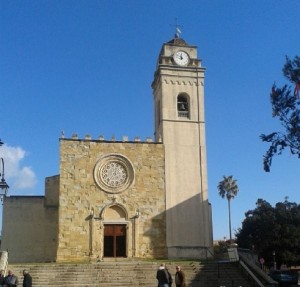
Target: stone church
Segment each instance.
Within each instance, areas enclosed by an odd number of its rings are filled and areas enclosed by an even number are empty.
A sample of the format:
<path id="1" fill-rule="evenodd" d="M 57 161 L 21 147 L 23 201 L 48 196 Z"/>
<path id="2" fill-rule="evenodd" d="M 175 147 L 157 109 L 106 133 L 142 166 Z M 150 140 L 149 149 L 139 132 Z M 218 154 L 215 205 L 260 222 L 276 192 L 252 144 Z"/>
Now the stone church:
<path id="1" fill-rule="evenodd" d="M 152 84 L 154 107 L 154 139 L 148 138 L 144 141 L 138 138 L 131 140 L 127 138 L 107 140 L 102 137 L 93 140 L 90 136 L 79 138 L 75 135 L 68 139 L 63 136 L 59 139 L 60 147 L 59 175 L 49 177 L 45 179 L 45 196 L 8 196 L 4 198 L 3 209 L 2 250 L 9 250 L 9 262 L 91 262 L 113 257 L 132 258 L 167 258 L 171 259 L 188 258 L 205 258 L 211 255 L 213 244 L 211 206 L 208 200 L 204 105 L 204 83 L 205 69 L 197 55 L 197 47 L 189 44 L 176 34 L 173 39 L 163 44 L 157 60 L 157 65 Z"/>

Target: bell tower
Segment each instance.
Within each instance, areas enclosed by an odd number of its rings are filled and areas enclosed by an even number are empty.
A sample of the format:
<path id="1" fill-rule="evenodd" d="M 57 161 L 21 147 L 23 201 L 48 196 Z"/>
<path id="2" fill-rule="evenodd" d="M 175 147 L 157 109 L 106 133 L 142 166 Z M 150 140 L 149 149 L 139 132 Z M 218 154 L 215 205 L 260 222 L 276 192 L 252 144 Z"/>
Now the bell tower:
<path id="1" fill-rule="evenodd" d="M 162 46 L 159 56 L 152 86 L 153 90 L 155 115 L 155 135 L 156 141 L 162 141 L 165 148 L 165 179 L 166 201 L 166 239 L 169 258 L 204 258 L 212 254 L 206 250 L 212 251 L 213 246 L 212 227 L 211 206 L 208 200 L 205 131 L 204 100 L 204 84 L 205 68 L 201 66 L 201 61 L 197 56 L 197 47 L 189 45 L 177 34 L 173 39 Z"/>

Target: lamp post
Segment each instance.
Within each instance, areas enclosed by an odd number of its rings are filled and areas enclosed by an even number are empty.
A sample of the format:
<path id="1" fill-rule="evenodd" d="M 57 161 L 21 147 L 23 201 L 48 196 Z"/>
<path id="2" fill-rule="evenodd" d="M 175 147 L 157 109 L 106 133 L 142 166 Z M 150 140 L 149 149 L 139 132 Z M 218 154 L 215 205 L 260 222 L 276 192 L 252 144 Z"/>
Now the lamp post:
<path id="1" fill-rule="evenodd" d="M 3 197 L 5 197 L 8 191 L 9 187 L 5 180 L 5 177 L 4 160 L 1 156 L 0 160 L 1 160 L 0 178 L 0 192 L 1 202 L 3 199 Z M 2 147 L 3 143 L 0 139 L 0 147 L 1 145 Z"/>
<path id="2" fill-rule="evenodd" d="M 276 254 L 274 250 L 272 253 L 273 257 L 274 269 L 275 271 L 277 269 L 276 264 L 276 256 L 275 258 Z"/>

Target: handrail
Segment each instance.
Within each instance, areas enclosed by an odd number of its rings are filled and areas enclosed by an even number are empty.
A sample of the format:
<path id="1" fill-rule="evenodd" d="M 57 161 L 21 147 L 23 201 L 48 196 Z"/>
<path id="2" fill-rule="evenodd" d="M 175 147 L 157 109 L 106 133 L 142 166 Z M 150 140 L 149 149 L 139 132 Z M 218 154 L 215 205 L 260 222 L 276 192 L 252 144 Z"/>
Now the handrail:
<path id="1" fill-rule="evenodd" d="M 240 261 L 240 264 L 251 277 L 259 287 L 265 287 L 265 285 L 261 283 L 261 282 L 255 275 L 247 266 L 243 261 Z"/>
<path id="2" fill-rule="evenodd" d="M 213 259 L 214 255 L 212 251 L 211 251 L 209 247 L 204 247 L 206 250 L 206 260 L 208 258 L 207 254 L 207 250 L 209 252 Z"/>
<path id="3" fill-rule="evenodd" d="M 250 253 L 250 250 L 244 250 L 238 249 L 240 258 L 241 259 L 240 262 L 241 266 L 245 266 L 248 268 L 244 268 L 247 273 L 251 276 L 254 281 L 258 280 L 264 285 L 258 285 L 261 286 L 278 286 L 278 282 L 277 282 L 272 279 L 263 271 L 254 263 L 256 262 L 252 262 L 240 251 L 245 251 L 246 253 Z"/>

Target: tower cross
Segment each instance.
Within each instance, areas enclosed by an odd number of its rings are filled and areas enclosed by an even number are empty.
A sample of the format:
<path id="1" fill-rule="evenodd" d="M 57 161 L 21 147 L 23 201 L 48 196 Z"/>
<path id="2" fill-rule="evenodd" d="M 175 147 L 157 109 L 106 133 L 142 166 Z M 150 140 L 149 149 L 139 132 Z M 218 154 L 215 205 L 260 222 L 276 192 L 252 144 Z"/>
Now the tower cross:
<path id="1" fill-rule="evenodd" d="M 184 26 L 178 24 L 177 22 L 177 18 L 175 18 L 175 23 L 174 25 L 170 24 L 170 26 L 175 27 L 175 38 L 180 38 L 180 34 L 182 33 L 180 29 L 180 28 Z"/>

